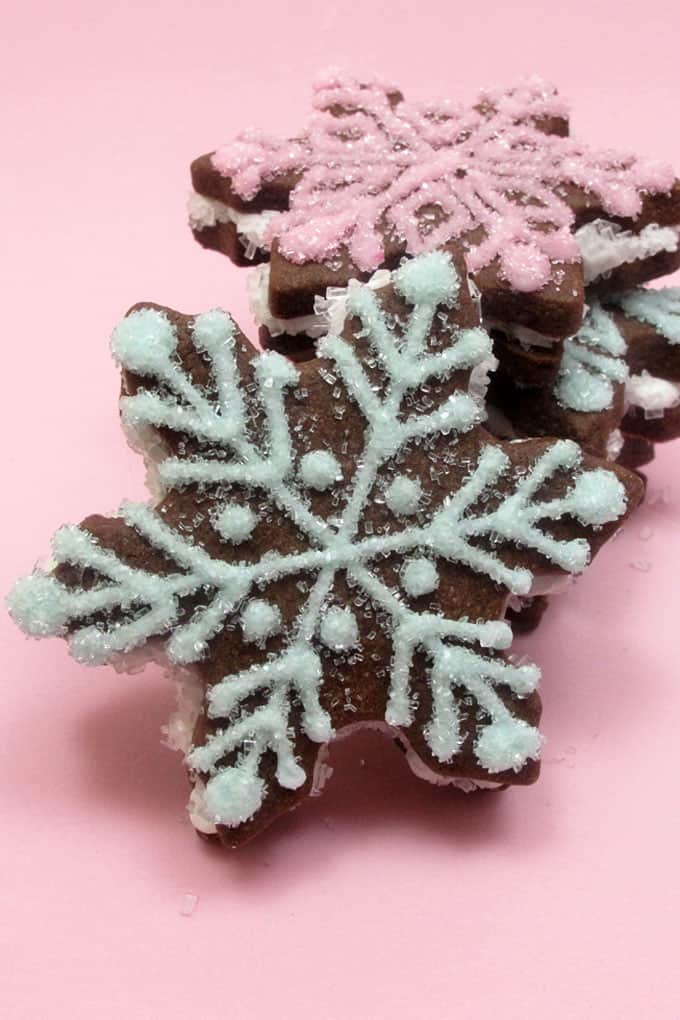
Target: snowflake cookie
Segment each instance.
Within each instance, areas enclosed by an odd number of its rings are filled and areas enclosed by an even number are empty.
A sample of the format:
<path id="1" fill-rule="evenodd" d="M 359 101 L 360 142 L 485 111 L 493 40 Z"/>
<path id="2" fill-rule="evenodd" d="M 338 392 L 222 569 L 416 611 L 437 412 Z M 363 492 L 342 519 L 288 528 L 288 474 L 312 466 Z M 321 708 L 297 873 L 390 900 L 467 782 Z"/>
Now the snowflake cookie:
<path id="1" fill-rule="evenodd" d="M 557 351 L 527 347 L 509 354 L 510 344 L 495 345 L 502 364 L 491 385 L 490 399 L 517 435 L 549 435 L 573 439 L 595 455 L 611 457 L 630 467 L 638 467 L 654 458 L 654 444 L 680 437 L 680 288 L 587 291 L 587 313 L 580 330 Z M 518 380 L 538 371 L 539 366 L 544 385 L 522 385 Z M 523 354 L 526 358 L 523 371 L 518 367 Z"/>
<path id="2" fill-rule="evenodd" d="M 268 263 L 257 270 L 255 312 L 270 335 L 316 335 L 315 300 L 354 277 L 364 279 L 382 265 L 392 269 L 402 256 L 431 251 L 454 239 L 464 246 L 467 264 L 480 291 L 485 319 L 523 325 L 555 339 L 573 335 L 583 316 L 583 287 L 606 276 L 614 287 L 629 287 L 669 272 L 679 265 L 680 186 L 670 166 L 630 154 L 592 148 L 568 136 L 567 106 L 548 83 L 533 77 L 511 88 L 484 90 L 470 106 L 406 101 L 395 86 L 376 79 L 361 80 L 332 71 L 314 84 L 313 113 L 300 136 L 285 140 L 254 129 L 193 162 L 189 221 L 199 243 L 227 254 L 239 264 Z"/>
<path id="3" fill-rule="evenodd" d="M 480 402 L 470 393 L 470 376 L 489 356 L 490 340 L 479 324 L 460 257 L 440 250 L 403 263 L 381 287 L 352 285 L 338 329 L 319 343 L 318 358 L 296 365 L 279 354 L 254 350 L 226 312 L 216 310 L 193 317 L 148 304 L 135 307 L 115 330 L 111 350 L 123 373 L 122 419 L 134 446 L 145 452 L 157 497 L 149 504 L 124 503 L 113 518 L 94 516 L 56 532 L 50 565 L 19 581 L 8 598 L 11 614 L 28 635 L 65 635 L 77 661 L 137 666 L 140 655 L 167 660 L 182 680 L 181 712 L 170 732 L 183 748 L 193 787 L 189 813 L 197 829 L 236 846 L 323 784 L 327 743 L 357 726 L 377 726 L 400 738 L 414 771 L 428 779 L 472 786 L 530 782 L 537 777 L 540 748 L 537 667 L 505 657 L 512 635 L 502 618 L 509 595 L 531 593 L 535 575 L 579 573 L 641 497 L 637 476 L 583 454 L 574 442 L 543 440 L 499 442 L 482 428 Z"/>

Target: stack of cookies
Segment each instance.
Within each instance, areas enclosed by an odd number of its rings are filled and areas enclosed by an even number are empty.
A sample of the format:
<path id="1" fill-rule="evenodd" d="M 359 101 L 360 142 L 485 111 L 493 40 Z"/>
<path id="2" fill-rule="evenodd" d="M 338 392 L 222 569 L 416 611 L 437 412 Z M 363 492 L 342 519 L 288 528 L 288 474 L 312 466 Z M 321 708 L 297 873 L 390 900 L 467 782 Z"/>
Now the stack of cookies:
<path id="1" fill-rule="evenodd" d="M 641 286 L 679 266 L 680 186 L 669 167 L 630 155 L 590 149 L 569 139 L 566 107 L 551 87 L 538 80 L 482 93 L 472 106 L 408 103 L 394 85 L 330 74 L 315 86 L 313 115 L 296 138 L 280 140 L 253 130 L 192 164 L 191 226 L 199 242 L 252 269 L 247 280 L 260 333 L 256 347 L 221 308 L 190 316 L 147 302 L 135 305 L 113 332 L 112 353 L 122 372 L 121 414 L 127 437 L 147 461 L 152 499 L 57 530 L 49 563 L 18 582 L 9 597 L 10 612 L 28 635 L 63 635 L 78 661 L 130 669 L 149 659 L 165 664 L 178 686 L 178 710 L 168 729 L 168 741 L 184 753 L 191 786 L 189 814 L 198 833 L 237 847 L 327 782 L 330 741 L 369 726 L 397 740 L 416 775 L 469 792 L 535 781 L 541 755 L 539 667 L 508 655 L 513 636 L 506 615 L 528 626 L 547 596 L 581 572 L 643 498 L 644 481 L 636 470 L 679 425 L 680 293 Z"/>
<path id="2" fill-rule="evenodd" d="M 315 340 L 328 331 L 329 311 L 351 279 L 374 281 L 405 258 L 453 241 L 463 250 L 484 325 L 494 340 L 494 360 L 484 394 L 488 428 L 501 438 L 556 436 L 573 439 L 589 452 L 637 470 L 654 459 L 654 444 L 680 436 L 680 288 L 651 289 L 645 285 L 680 268 L 680 186 L 671 167 L 630 154 L 590 148 L 569 138 L 568 106 L 549 83 L 534 77 L 513 88 L 485 90 L 469 108 L 442 101 L 430 104 L 407 102 L 395 84 L 329 73 L 314 84 L 312 117 L 298 138 L 283 139 L 252 131 L 193 162 L 189 218 L 194 237 L 204 246 L 227 255 L 236 265 L 256 267 L 246 281 L 262 345 L 296 358 L 313 357 Z M 546 598 L 513 599 L 508 611 L 515 627 L 530 630 L 541 618 Z"/>

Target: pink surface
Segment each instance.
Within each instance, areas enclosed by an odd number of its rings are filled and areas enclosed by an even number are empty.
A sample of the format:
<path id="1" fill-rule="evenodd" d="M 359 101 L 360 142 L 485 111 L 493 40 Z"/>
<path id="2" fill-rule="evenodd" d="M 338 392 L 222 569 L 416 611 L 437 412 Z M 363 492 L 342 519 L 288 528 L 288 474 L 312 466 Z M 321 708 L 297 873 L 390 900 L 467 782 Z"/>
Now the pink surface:
<path id="1" fill-rule="evenodd" d="M 680 1005 L 678 945 L 680 810 L 676 788 L 680 757 L 675 608 L 680 550 L 680 444 L 663 450 L 650 471 L 651 492 L 667 496 L 644 509 L 532 638 L 520 643 L 544 668 L 546 755 L 542 779 L 530 789 L 468 799 L 418 783 L 392 746 L 368 737 L 336 748 L 331 788 L 238 855 L 226 856 L 198 842 L 183 817 L 185 790 L 180 759 L 159 745 L 158 731 L 171 706 L 171 693 L 154 668 L 131 678 L 76 666 L 59 642 L 30 643 L 1 617 L 5 661 L 2 695 L 0 885 L 0 1014 L 4 1020 L 292 1017 L 309 1020 L 487 1020 L 678 1020 Z M 200 3 L 38 4 L 34 0 L 5 15 L 2 102 L 6 143 L 2 192 L 5 384 L 2 406 L 5 473 L 2 589 L 44 550 L 56 525 L 143 495 L 141 464 L 125 447 L 117 424 L 115 371 L 107 353 L 107 334 L 129 304 L 147 298 L 193 312 L 224 302 L 247 325 L 244 275 L 193 244 L 183 220 L 188 161 L 253 121 L 278 132 L 294 129 L 306 110 L 309 79 L 325 63 L 343 62 L 395 78 L 416 98 L 446 93 L 465 100 L 480 86 L 535 71 L 554 79 L 572 101 L 575 125 L 592 142 L 630 147 L 680 166 L 677 119 L 679 14 L 673 4 L 574 3 L 547 8 L 541 0 L 453 12 L 451 3 L 368 3 L 269 5 Z M 191 916 L 181 914 L 186 895 L 200 897 Z"/>

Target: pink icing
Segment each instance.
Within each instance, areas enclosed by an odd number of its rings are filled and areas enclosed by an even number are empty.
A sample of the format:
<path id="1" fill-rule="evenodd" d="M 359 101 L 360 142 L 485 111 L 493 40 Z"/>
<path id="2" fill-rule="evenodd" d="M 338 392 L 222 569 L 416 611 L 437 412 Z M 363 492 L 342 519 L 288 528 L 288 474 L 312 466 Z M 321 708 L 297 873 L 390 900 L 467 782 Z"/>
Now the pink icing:
<path id="1" fill-rule="evenodd" d="M 631 155 L 592 149 L 571 139 L 546 134 L 537 129 L 533 119 L 566 115 L 567 109 L 552 86 L 534 77 L 509 90 L 486 90 L 470 108 L 444 101 L 432 105 L 402 101 L 393 107 L 388 98 L 395 87 L 376 79 L 365 82 L 331 72 L 314 85 L 314 110 L 304 135 L 296 140 L 277 139 L 251 130 L 213 153 L 213 164 L 245 201 L 253 198 L 265 182 L 293 170 L 300 178 L 290 196 L 290 209 L 273 217 L 268 227 L 267 244 L 277 238 L 280 250 L 291 262 L 330 261 L 344 247 L 359 270 L 370 272 L 383 263 L 385 227 L 413 255 L 434 249 L 453 238 L 465 240 L 469 268 L 474 272 L 498 259 L 501 273 L 516 291 L 537 291 L 550 280 L 553 261 L 576 261 L 579 252 L 571 233 L 573 215 L 559 188 L 568 182 L 591 193 L 608 215 L 635 218 L 641 210 L 643 192 L 668 192 L 675 178 L 670 166 Z M 438 208 L 436 220 L 423 215 L 426 205 Z M 472 242 L 468 234 L 481 226 L 483 239 Z"/>

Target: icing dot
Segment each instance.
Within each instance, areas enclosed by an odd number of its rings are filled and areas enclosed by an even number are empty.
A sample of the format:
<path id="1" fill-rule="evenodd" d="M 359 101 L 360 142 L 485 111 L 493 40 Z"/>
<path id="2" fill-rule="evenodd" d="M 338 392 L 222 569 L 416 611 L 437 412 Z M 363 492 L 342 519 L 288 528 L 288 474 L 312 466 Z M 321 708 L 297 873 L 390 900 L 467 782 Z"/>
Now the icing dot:
<path id="1" fill-rule="evenodd" d="M 405 262 L 395 274 L 395 287 L 412 306 L 422 303 L 443 304 L 451 305 L 455 300 L 459 290 L 458 274 L 453 266 L 449 254 L 436 251 L 423 255 L 418 259 Z"/>
<path id="2" fill-rule="evenodd" d="M 577 479 L 570 495 L 570 500 L 575 514 L 580 521 L 586 525 L 599 526 L 617 519 L 625 512 L 627 502 L 624 487 L 613 472 L 601 469 L 584 472 Z"/>
<path id="3" fill-rule="evenodd" d="M 54 578 L 36 573 L 21 579 L 15 584 L 7 598 L 8 609 L 12 617 L 28 635 L 40 637 L 58 634 L 64 629 L 71 616 L 66 592 Z"/>
<path id="4" fill-rule="evenodd" d="M 195 344 L 198 349 L 213 356 L 215 356 L 224 345 L 232 342 L 233 338 L 234 325 L 229 315 L 220 309 L 214 309 L 198 315 L 194 323 L 193 334 Z"/>
<path id="5" fill-rule="evenodd" d="M 680 389 L 677 383 L 670 382 L 665 379 L 650 375 L 646 370 L 641 373 L 630 376 L 626 386 L 626 400 L 630 403 L 642 408 L 646 417 L 662 417 L 665 410 L 677 405 L 680 398 Z"/>
<path id="6" fill-rule="evenodd" d="M 257 517 L 248 506 L 236 504 L 229 504 L 222 509 L 214 522 L 215 529 L 225 541 L 235 544 L 240 544 L 250 537 L 257 522 Z"/>
<path id="7" fill-rule="evenodd" d="M 320 629 L 320 638 L 326 646 L 336 651 L 344 651 L 356 646 L 358 642 L 358 628 L 356 620 L 353 614 L 350 610 L 332 606 L 327 612 L 321 622 Z"/>
<path id="8" fill-rule="evenodd" d="M 277 607 L 263 600 L 256 599 L 249 602 L 242 613 L 241 622 L 244 640 L 253 643 L 259 643 L 264 641 L 279 630 L 281 621 L 280 612 Z"/>
<path id="9" fill-rule="evenodd" d="M 276 772 L 277 782 L 282 786 L 288 789 L 296 789 L 305 783 L 306 775 L 304 770 L 291 758 L 287 758 L 279 761 Z"/>
<path id="10" fill-rule="evenodd" d="M 238 767 L 228 767 L 209 780 L 206 786 L 204 797 L 205 805 L 210 816 L 215 823 L 233 827 L 241 824 L 253 816 L 261 806 L 265 791 L 264 781 L 257 775 Z"/>
<path id="11" fill-rule="evenodd" d="M 556 385 L 555 392 L 559 402 L 567 408 L 583 412 L 595 412 L 605 410 L 612 405 L 614 391 L 611 382 L 605 378 L 593 374 L 576 365 L 572 367 L 563 367 L 561 374 Z"/>
<path id="12" fill-rule="evenodd" d="M 397 516 L 404 516 L 413 514 L 417 511 L 422 494 L 422 488 L 419 482 L 400 474 L 388 486 L 385 493 L 385 497 L 388 508 Z"/>
<path id="13" fill-rule="evenodd" d="M 148 308 L 134 311 L 122 320 L 113 332 L 111 343 L 112 353 L 117 362 L 133 372 L 141 374 L 152 374 L 163 369 L 176 349 L 176 331 L 164 313 Z"/>
<path id="14" fill-rule="evenodd" d="M 530 245 L 522 243 L 508 245 L 501 257 L 501 267 L 503 276 L 507 279 L 513 289 L 519 292 L 530 292 L 541 288 L 549 280 L 551 271 L 550 259 L 545 253 Z"/>
<path id="15" fill-rule="evenodd" d="M 581 327 L 575 336 L 567 340 L 564 344 L 560 370 L 554 390 L 559 403 L 570 409 L 583 412 L 596 412 L 611 407 L 614 396 L 613 383 L 624 383 L 628 375 L 628 369 L 623 358 L 626 352 L 625 340 L 613 320 L 602 308 L 596 300 L 591 300 L 591 305 Z"/>
<path id="16" fill-rule="evenodd" d="M 304 455 L 300 463 L 300 473 L 303 484 L 308 488 L 323 491 L 328 489 L 341 479 L 342 475 L 341 469 L 338 461 L 333 454 L 326 451 L 317 450 Z"/>
<path id="17" fill-rule="evenodd" d="M 275 352 L 269 351 L 261 355 L 256 362 L 256 371 L 260 379 L 282 387 L 294 384 L 299 378 L 299 373 L 290 360 Z"/>
<path id="18" fill-rule="evenodd" d="M 484 728 L 475 745 L 475 754 L 481 765 L 491 773 L 501 772 L 510 769 L 518 773 L 529 759 L 535 759 L 539 757 L 542 739 L 537 729 L 522 720 L 509 718 L 493 722 Z"/>
<path id="19" fill-rule="evenodd" d="M 437 570 L 433 562 L 425 558 L 416 557 L 407 561 L 404 566 L 401 573 L 402 583 L 407 593 L 415 598 L 434 591 L 438 587 L 439 581 Z"/>

